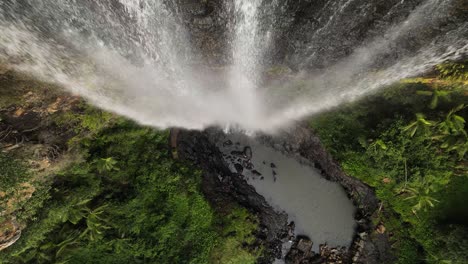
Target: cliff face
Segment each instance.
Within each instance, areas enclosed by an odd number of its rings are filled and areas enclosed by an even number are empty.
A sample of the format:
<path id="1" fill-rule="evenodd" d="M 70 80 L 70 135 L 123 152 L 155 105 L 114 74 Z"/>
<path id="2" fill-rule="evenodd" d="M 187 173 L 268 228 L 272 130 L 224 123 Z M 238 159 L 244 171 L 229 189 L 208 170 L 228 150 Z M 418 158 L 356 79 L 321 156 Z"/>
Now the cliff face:
<path id="1" fill-rule="evenodd" d="M 361 0 L 346 1 L 326 0 L 289 0 L 285 1 L 263 1 L 259 9 L 258 20 L 260 31 L 272 37 L 269 41 L 265 35 L 263 41 L 268 54 L 263 61 L 267 65 L 285 65 L 293 69 L 321 69 L 331 66 L 360 48 L 370 48 L 385 44 L 385 49 L 379 51 L 378 58 L 372 63 L 375 68 L 393 64 L 403 57 L 412 55 L 435 40 L 441 41 L 446 33 L 456 29 L 467 20 L 466 6 L 461 0 L 449 1 L 440 5 L 441 11 L 425 5 L 423 0 L 377 0 L 373 1 Z M 202 52 L 199 60 L 214 65 L 224 65 L 229 62 L 232 31 L 235 20 L 233 0 L 220 1 L 214 0 L 178 0 L 173 7 L 182 15 L 183 22 L 188 29 L 194 49 Z M 445 12 L 431 18 L 437 12 Z"/>

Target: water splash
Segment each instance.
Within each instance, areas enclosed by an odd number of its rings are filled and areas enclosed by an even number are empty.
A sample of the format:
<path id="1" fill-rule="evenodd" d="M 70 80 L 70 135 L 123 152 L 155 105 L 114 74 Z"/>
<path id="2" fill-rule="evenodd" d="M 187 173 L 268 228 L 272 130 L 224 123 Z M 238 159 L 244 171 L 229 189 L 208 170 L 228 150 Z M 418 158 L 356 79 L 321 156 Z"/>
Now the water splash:
<path id="1" fill-rule="evenodd" d="M 233 62 L 229 74 L 229 80 L 230 90 L 233 98 L 239 111 L 239 115 L 244 117 L 244 123 L 249 123 L 248 127 L 253 127 L 258 119 L 259 113 L 262 103 L 257 96 L 257 90 L 259 83 L 258 74 L 261 70 L 259 63 L 262 56 L 261 44 L 262 40 L 260 33 L 259 26 L 258 13 L 261 0 L 234 0 L 234 6 L 235 26 L 232 44 L 232 58 Z"/>
<path id="2" fill-rule="evenodd" d="M 466 20 L 453 23 L 451 18 L 460 1 L 456 0 L 427 0 L 416 6 L 405 19 L 385 27 L 381 34 L 371 34 L 358 44 L 353 44 L 348 52 L 331 58 L 327 67 L 311 72 L 308 68 L 318 62 L 321 54 L 326 54 L 328 45 L 341 38 L 335 34 L 353 30 L 354 22 L 341 23 L 356 10 L 367 10 L 370 3 L 358 0 L 327 1 L 317 19 L 319 24 L 307 39 L 305 53 L 296 50 L 284 57 L 296 58 L 299 71 L 282 82 L 267 82 L 264 74 L 269 66 L 268 61 L 274 40 L 282 37 L 279 28 L 284 27 L 287 32 L 290 19 L 285 5 L 277 2 L 234 0 L 230 24 L 232 35 L 230 43 L 232 60 L 231 65 L 218 69 L 194 63 L 194 58 L 200 51 L 192 49 L 189 34 L 176 5 L 170 1 L 114 0 L 90 1 L 73 0 L 67 1 L 43 0 L 4 0 L 0 5 L 0 62 L 16 70 L 26 72 L 46 81 L 59 83 L 67 89 L 86 98 L 95 105 L 133 119 L 143 124 L 163 128 L 173 126 L 201 129 L 211 125 L 239 126 L 245 130 L 270 132 L 317 112 L 360 97 L 372 91 L 403 78 L 423 73 L 439 63 L 468 55 L 468 24 Z M 383 19 L 403 8 L 406 2 L 397 1 Z M 402 48 L 403 43 L 413 43 L 409 49 Z M 350 41 L 343 36 L 342 42 Z"/>

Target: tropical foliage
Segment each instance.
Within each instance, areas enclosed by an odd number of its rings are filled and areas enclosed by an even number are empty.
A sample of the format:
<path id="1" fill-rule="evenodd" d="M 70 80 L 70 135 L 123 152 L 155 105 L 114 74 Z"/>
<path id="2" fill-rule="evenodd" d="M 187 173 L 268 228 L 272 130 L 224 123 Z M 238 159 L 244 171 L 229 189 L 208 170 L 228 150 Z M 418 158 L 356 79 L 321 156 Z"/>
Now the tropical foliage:
<path id="1" fill-rule="evenodd" d="M 313 119 L 311 125 L 317 132 L 326 146 L 341 163 L 347 173 L 361 179 L 375 188 L 378 196 L 381 200 L 383 210 L 376 215 L 374 221 L 384 223 L 392 238 L 399 263 L 468 263 L 466 256 L 468 245 L 466 239 L 457 240 L 460 234 L 468 232 L 468 222 L 459 220 L 459 216 L 468 214 L 468 207 L 458 206 L 453 196 L 456 195 L 465 200 L 468 194 L 467 181 L 467 144 L 468 140 L 466 122 L 468 115 L 466 104 L 468 100 L 468 86 L 463 83 L 466 73 L 464 64 L 450 64 L 438 66 L 440 76 L 429 81 L 421 80 L 405 80 L 363 100 L 323 114 Z"/>
<path id="2" fill-rule="evenodd" d="M 201 173 L 187 164 L 180 163 L 172 158 L 168 146 L 168 133 L 140 127 L 125 120 L 118 120 L 114 124 L 102 128 L 89 123 L 87 131 L 73 138 L 71 144 L 78 149 L 83 159 L 49 178 L 28 202 L 29 213 L 21 216 L 21 208 L 15 213 L 26 226 L 19 241 L 0 255 L 0 263 L 208 263 L 213 260 L 219 260 L 218 256 L 223 255 L 222 263 L 254 263 L 260 251 L 249 250 L 249 245 L 254 242 L 253 233 L 257 228 L 257 219 L 246 210 L 234 204 L 228 205 L 222 214 L 216 212 L 205 199 L 200 189 Z M 77 125 L 95 119 L 81 117 L 77 121 L 61 122 L 62 125 Z M 17 178 L 23 175 L 13 168 L 4 172 L 11 174 Z M 232 258 L 226 259 L 221 252 L 228 249 Z M 6 180 L 5 185 L 11 186 L 10 182 Z"/>

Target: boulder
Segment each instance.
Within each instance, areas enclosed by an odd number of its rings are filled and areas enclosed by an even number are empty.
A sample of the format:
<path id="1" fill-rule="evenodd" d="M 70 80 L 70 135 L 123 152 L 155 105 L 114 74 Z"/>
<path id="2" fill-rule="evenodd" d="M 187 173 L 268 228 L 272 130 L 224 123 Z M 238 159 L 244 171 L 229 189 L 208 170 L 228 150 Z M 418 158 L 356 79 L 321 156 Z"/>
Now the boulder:
<path id="1" fill-rule="evenodd" d="M 297 249 L 301 251 L 302 252 L 307 254 L 311 252 L 313 244 L 314 243 L 310 240 L 302 238 L 303 239 L 300 239 L 297 245 Z"/>

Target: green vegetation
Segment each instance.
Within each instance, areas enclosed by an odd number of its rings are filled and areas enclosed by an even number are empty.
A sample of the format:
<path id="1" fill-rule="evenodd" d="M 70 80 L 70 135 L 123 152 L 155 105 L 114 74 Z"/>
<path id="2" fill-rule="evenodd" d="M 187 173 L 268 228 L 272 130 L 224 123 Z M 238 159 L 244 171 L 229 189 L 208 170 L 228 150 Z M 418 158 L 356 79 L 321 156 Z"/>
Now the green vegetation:
<path id="1" fill-rule="evenodd" d="M 20 240 L 0 254 L 0 263 L 254 263 L 261 251 L 253 247 L 255 240 L 253 234 L 258 226 L 258 220 L 245 209 L 235 204 L 225 205 L 230 209 L 219 212 L 210 206 L 200 190 L 201 173 L 190 165 L 174 160 L 170 154 L 167 131 L 157 131 L 139 126 L 123 119 L 84 105 L 81 111 L 54 117 L 56 124 L 73 130 L 77 134 L 68 143 L 81 158 L 70 166 L 36 184 L 36 190 L 30 199 L 15 210 L 16 219 L 26 226 Z M 0 156 L 0 165 L 8 164 L 7 170 L 2 170 L 2 185 L 13 188 L 17 182 L 22 182 L 27 170 L 5 156 Z"/>
<path id="2" fill-rule="evenodd" d="M 16 210 L 18 206 L 18 202 L 16 198 L 17 194 L 25 187 L 20 185 L 25 183 L 31 178 L 26 168 L 23 164 L 17 160 L 1 152 L 0 153 L 0 191 L 0 212 L 10 212 Z M 4 215 L 0 215 L 0 223 L 6 220 Z M 15 201 L 12 203 L 8 204 L 8 201 Z"/>
<path id="3" fill-rule="evenodd" d="M 256 239 L 252 233 L 258 228 L 258 220 L 248 213 L 247 209 L 240 208 L 236 208 L 227 216 L 222 219 L 221 229 L 219 230 L 223 238 L 223 242 L 213 252 L 211 256 L 210 263 L 217 263 L 242 264 L 254 264 L 262 252 L 263 251 L 257 249 L 247 250 L 243 245 L 247 245 L 247 247 L 253 247 Z"/>
<path id="4" fill-rule="evenodd" d="M 13 190 L 17 188 L 18 184 L 26 182 L 29 179 L 27 169 L 18 161 L 2 152 L 0 152 L 0 166 L 2 169 L 0 172 L 0 189 L 4 192 L 8 192 Z"/>
<path id="5" fill-rule="evenodd" d="M 384 224 L 391 237 L 398 259 L 398 263 L 468 263 L 468 216 L 468 207 L 462 205 L 468 196 L 467 161 L 468 140 L 466 122 L 468 115 L 466 104 L 468 100 L 468 90 L 466 82 L 468 74 L 465 64 L 454 64 L 438 65 L 439 74 L 438 78 L 426 79 L 406 80 L 390 87 L 378 94 L 323 114 L 312 120 L 311 125 L 319 135 L 326 146 L 347 173 L 362 180 L 375 188 L 377 195 L 382 202 L 382 209 L 375 217 L 375 222 Z"/>

